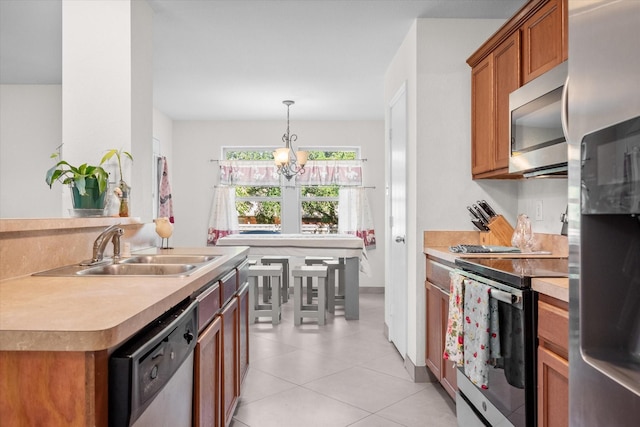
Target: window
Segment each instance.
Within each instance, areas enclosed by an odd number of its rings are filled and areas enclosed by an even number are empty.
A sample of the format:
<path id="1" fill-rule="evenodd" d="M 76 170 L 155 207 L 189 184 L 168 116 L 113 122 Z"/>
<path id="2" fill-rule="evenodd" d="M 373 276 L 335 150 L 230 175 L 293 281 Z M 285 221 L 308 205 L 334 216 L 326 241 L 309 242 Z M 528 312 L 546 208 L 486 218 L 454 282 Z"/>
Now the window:
<path id="1" fill-rule="evenodd" d="M 352 167 L 359 154 L 356 148 L 321 150 L 310 148 L 302 148 L 309 152 L 309 162 L 304 175 L 288 181 L 277 177 L 263 177 L 274 172 L 272 148 L 241 148 L 223 148 L 224 157 L 235 171 L 242 170 L 240 176 L 229 180 L 236 182 L 236 206 L 238 213 L 240 232 L 260 231 L 265 232 L 273 231 L 287 233 L 336 233 L 338 226 L 338 192 L 341 185 L 321 182 L 323 177 L 329 176 L 333 179 L 334 170 L 345 171 L 344 164 L 337 165 L 327 174 L 327 163 L 333 161 L 346 161 Z"/>

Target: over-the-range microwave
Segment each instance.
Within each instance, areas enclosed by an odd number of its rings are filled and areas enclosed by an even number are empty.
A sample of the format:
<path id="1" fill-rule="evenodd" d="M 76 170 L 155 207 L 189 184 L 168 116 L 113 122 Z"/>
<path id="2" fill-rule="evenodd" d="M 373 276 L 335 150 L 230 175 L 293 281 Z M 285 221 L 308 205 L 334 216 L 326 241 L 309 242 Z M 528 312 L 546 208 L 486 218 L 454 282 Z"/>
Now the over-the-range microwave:
<path id="1" fill-rule="evenodd" d="M 566 175 L 568 155 L 568 147 L 565 136 L 565 131 L 567 108 L 567 85 L 568 67 L 566 61 L 511 93 L 509 97 L 510 113 L 510 149 L 509 170 L 510 174 L 522 174 L 526 177 L 542 175 Z"/>

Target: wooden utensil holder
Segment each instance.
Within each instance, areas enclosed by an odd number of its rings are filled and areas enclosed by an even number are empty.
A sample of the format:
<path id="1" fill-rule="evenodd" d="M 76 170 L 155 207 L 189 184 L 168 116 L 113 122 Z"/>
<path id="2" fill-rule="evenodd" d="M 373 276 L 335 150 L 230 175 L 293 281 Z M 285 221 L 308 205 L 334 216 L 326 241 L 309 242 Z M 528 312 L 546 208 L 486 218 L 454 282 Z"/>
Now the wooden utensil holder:
<path id="1" fill-rule="evenodd" d="M 488 245 L 511 246 L 511 241 L 514 229 L 502 215 L 497 215 L 491 219 L 488 225 L 490 231 L 486 232 L 480 232 L 480 244 L 484 245 Z"/>

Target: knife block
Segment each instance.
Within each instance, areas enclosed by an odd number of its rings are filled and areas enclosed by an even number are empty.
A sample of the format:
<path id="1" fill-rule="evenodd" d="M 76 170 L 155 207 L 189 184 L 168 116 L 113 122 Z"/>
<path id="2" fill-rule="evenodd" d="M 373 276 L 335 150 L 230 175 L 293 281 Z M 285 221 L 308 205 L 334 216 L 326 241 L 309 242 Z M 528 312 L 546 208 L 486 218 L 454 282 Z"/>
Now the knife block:
<path id="1" fill-rule="evenodd" d="M 511 246 L 511 241 L 514 229 L 502 215 L 497 215 L 491 219 L 488 225 L 490 231 L 486 232 L 480 232 L 480 244 L 484 245 L 488 245 Z"/>

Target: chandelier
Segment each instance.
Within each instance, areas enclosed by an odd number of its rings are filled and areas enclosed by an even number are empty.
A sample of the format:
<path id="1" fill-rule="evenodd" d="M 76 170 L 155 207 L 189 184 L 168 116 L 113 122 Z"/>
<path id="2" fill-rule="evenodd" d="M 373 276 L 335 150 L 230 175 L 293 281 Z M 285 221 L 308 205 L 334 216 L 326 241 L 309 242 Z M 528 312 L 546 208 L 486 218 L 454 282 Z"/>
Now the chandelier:
<path id="1" fill-rule="evenodd" d="M 287 127 L 286 132 L 281 139 L 285 143 L 285 147 L 276 149 L 273 154 L 277 168 L 277 172 L 282 175 L 288 180 L 298 174 L 304 174 L 304 168 L 307 161 L 308 153 L 305 151 L 301 151 L 295 152 L 292 143 L 297 140 L 297 135 L 293 134 L 290 134 L 289 123 L 289 107 L 295 103 L 291 100 L 286 100 L 282 102 L 287 106 Z"/>

